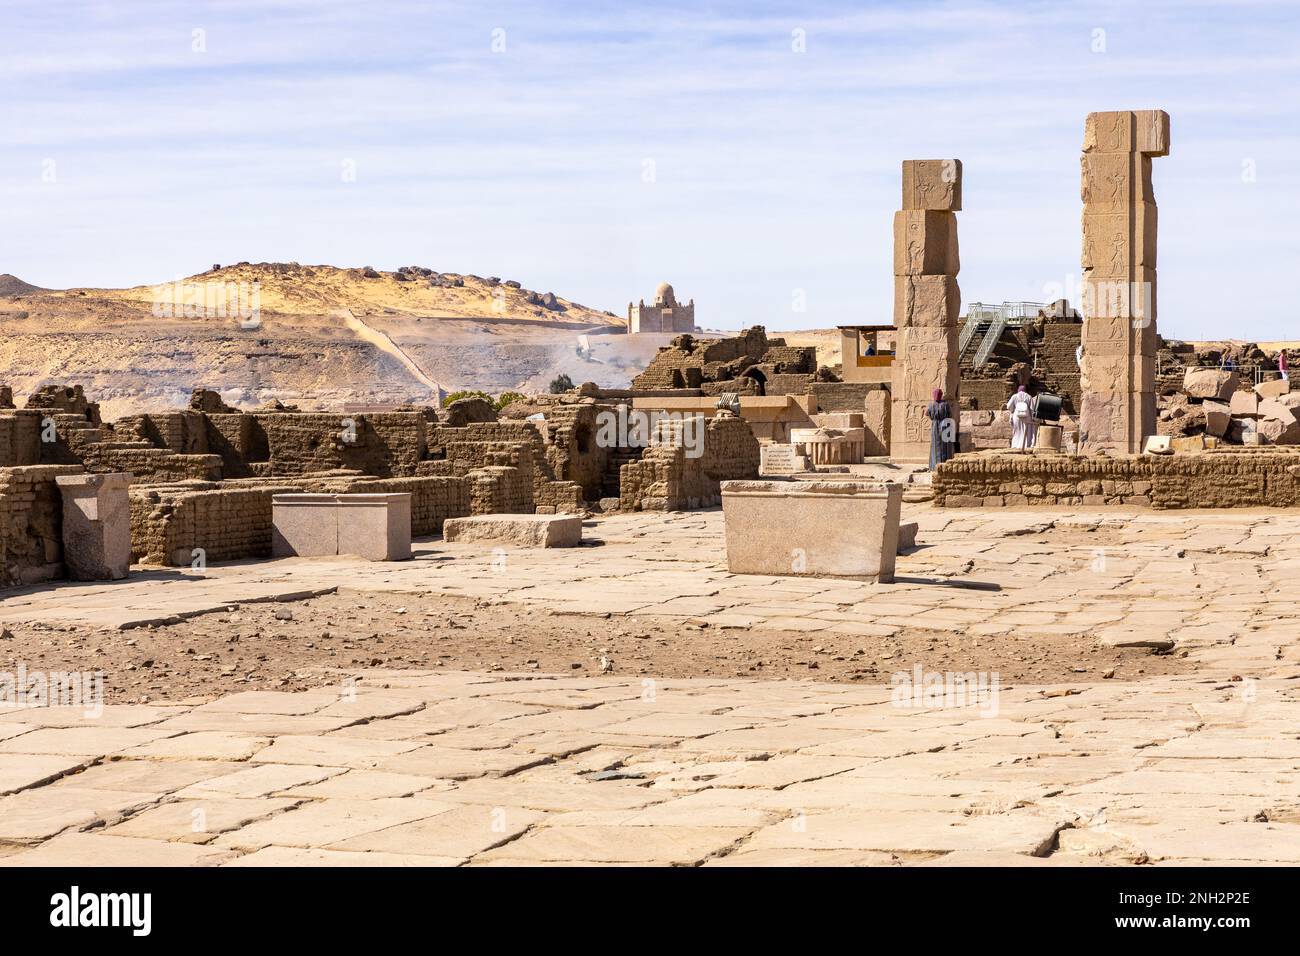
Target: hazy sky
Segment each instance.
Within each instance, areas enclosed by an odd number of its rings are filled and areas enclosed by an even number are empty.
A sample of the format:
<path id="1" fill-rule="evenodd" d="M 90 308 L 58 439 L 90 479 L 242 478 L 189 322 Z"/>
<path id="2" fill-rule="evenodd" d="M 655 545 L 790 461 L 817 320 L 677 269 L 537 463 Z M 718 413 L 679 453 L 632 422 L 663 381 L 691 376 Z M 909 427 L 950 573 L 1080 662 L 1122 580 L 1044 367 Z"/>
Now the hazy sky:
<path id="1" fill-rule="evenodd" d="M 1154 161 L 1160 214 L 1159 329 L 1169 337 L 1300 338 L 1300 315 L 1289 282 L 1300 267 L 1300 5 L 1292 2 L 952 3 L 389 2 L 385 0 L 230 0 L 219 2 L 4 0 L 0 54 L 0 269 L 44 286 L 128 285 L 174 279 L 222 262 L 276 260 L 392 269 L 407 264 L 508 278 L 619 314 L 665 279 L 697 304 L 697 321 L 715 329 L 765 323 L 771 330 L 890 320 L 891 226 L 902 159 L 959 157 L 964 163 L 964 210 L 960 215 L 963 302 L 1077 297 L 1080 201 L 1078 155 L 1087 111 L 1162 107 L 1172 115 L 1172 155 Z"/>

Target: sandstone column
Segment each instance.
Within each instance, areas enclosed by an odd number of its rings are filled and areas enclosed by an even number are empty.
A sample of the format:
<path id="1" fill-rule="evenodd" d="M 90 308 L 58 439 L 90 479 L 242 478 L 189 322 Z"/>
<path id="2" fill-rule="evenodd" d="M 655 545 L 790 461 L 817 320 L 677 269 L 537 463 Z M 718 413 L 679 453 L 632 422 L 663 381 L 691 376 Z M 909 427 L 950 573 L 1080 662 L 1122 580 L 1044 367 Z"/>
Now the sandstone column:
<path id="1" fill-rule="evenodd" d="M 899 461 L 928 462 L 930 447 L 930 422 L 923 414 L 935 388 L 942 388 L 953 412 L 954 442 L 958 407 L 959 371 L 957 353 L 960 294 L 956 278 L 959 268 L 956 212 L 961 209 L 961 164 L 959 159 L 903 161 L 902 209 L 894 217 L 894 324 L 898 330 L 892 374 L 890 457 Z"/>
<path id="2" fill-rule="evenodd" d="M 1083 304 L 1080 439 L 1086 450 L 1140 454 L 1145 436 L 1156 433 L 1155 357 L 1156 349 L 1156 259 L 1157 213 L 1151 181 L 1151 158 L 1169 154 L 1169 115 L 1161 110 L 1093 112 L 1087 116 L 1081 165 Z"/>

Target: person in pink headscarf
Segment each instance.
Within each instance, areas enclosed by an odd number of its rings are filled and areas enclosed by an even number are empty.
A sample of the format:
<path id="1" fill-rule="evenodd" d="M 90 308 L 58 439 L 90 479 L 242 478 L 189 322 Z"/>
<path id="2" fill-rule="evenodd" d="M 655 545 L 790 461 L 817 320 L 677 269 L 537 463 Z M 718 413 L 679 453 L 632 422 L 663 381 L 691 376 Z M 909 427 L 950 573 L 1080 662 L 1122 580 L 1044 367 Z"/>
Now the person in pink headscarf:
<path id="1" fill-rule="evenodd" d="M 1012 434 L 1010 448 L 1027 450 L 1033 447 L 1036 436 L 1036 425 L 1034 420 L 1035 402 L 1033 397 L 1028 394 L 1025 386 L 1021 385 L 1008 401 L 1006 407 L 1011 413 Z"/>
<path id="2" fill-rule="evenodd" d="M 925 410 L 925 416 L 931 420 L 931 441 L 929 466 L 932 471 L 941 463 L 951 458 L 955 454 L 956 436 L 956 424 L 952 417 L 950 404 L 944 399 L 942 389 L 936 388 L 932 394 L 932 401 Z"/>

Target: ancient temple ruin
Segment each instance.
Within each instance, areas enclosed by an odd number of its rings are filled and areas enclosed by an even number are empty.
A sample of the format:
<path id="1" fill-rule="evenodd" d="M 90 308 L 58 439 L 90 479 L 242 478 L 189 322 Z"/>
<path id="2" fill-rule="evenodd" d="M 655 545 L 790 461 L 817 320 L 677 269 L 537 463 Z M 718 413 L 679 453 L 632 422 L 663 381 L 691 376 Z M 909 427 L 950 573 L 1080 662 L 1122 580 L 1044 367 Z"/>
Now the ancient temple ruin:
<path id="1" fill-rule="evenodd" d="M 956 211 L 961 210 L 961 161 L 953 160 L 912 160 L 903 162 L 902 209 L 895 213 L 893 231 L 894 255 L 894 323 L 897 329 L 896 357 L 892 367 L 892 428 L 890 456 L 897 460 L 922 462 L 929 457 L 930 423 L 923 413 L 935 389 L 940 389 L 954 408 L 958 407 L 959 375 L 957 352 L 960 293 L 956 278 L 959 268 Z"/>
<path id="2" fill-rule="evenodd" d="M 1160 110 L 1090 113 L 1086 119 L 1082 160 L 1081 193 L 1083 203 L 1083 396 L 1079 439 L 1086 448 L 1140 453 L 1144 439 L 1156 431 L 1156 396 L 1155 392 L 1157 211 L 1152 186 L 1151 159 L 1169 153 L 1169 115 Z"/>

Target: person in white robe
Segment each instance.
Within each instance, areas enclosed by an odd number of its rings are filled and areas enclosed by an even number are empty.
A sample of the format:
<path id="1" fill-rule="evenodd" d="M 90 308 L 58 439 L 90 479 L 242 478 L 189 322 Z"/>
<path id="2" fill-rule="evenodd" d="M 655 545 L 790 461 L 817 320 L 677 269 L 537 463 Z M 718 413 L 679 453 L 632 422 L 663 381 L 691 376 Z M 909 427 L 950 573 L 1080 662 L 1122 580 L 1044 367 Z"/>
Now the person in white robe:
<path id="1" fill-rule="evenodd" d="M 1026 391 L 1025 386 L 1019 386 L 1018 390 L 1008 401 L 1006 407 L 1011 413 L 1012 434 L 1010 447 L 1014 449 L 1032 449 L 1036 438 L 1036 424 L 1034 420 L 1034 399 Z"/>

